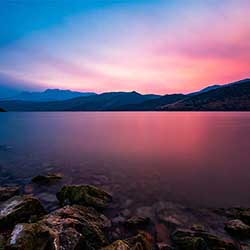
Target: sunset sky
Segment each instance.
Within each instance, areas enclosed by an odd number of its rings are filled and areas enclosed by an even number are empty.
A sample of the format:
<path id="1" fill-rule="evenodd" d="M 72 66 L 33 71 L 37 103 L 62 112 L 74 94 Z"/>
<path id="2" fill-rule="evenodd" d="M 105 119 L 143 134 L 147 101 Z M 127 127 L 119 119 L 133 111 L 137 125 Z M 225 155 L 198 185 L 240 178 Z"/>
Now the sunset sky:
<path id="1" fill-rule="evenodd" d="M 204 1 L 178 0 L 88 0 L 81 1 L 59 0 L 1 0 L 0 8 L 0 93 L 8 94 L 17 90 L 43 90 L 47 88 L 57 88 L 84 91 L 106 92 L 111 91 L 138 91 L 142 93 L 156 93 L 163 94 L 179 92 L 188 93 L 202 88 L 208 85 L 225 83 L 249 77 L 250 63 L 250 0 L 208 0 Z"/>

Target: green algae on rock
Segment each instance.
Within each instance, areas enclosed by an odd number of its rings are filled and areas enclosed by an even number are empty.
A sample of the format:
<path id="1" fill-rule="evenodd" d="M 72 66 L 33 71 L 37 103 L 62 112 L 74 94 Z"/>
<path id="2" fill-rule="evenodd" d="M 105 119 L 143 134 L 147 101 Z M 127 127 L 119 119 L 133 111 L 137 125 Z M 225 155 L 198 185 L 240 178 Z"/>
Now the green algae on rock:
<path id="1" fill-rule="evenodd" d="M 152 240 L 152 236 L 147 233 L 143 232 L 142 232 L 137 235 L 133 237 L 123 240 L 118 240 L 113 243 L 112 244 L 101 249 L 102 250 L 152 250 L 153 248 Z"/>
<path id="2" fill-rule="evenodd" d="M 74 185 L 70 186 L 65 186 L 57 193 L 57 197 L 61 205 L 61 206 L 71 204 L 78 204 L 87 206 L 91 206 L 97 209 L 103 209 L 107 207 L 109 203 L 112 199 L 112 196 L 103 190 L 99 188 L 93 186 L 87 185 Z"/>
<path id="3" fill-rule="evenodd" d="M 179 229 L 172 234 L 172 239 L 174 243 L 178 246 L 178 249 L 183 250 L 205 250 L 209 249 L 214 250 L 220 249 L 233 250 L 237 250 L 237 248 L 233 242 L 226 239 L 223 239 L 216 236 L 207 232 L 196 232 L 191 230 Z"/>
<path id="4" fill-rule="evenodd" d="M 37 219 L 41 216 L 45 214 L 46 212 L 44 208 L 38 199 L 33 197 L 24 195 L 25 196 L 15 196 L 8 200 L 4 202 L 0 205 L 0 229 L 3 229 L 10 228 L 19 223 L 24 222 L 28 222 L 32 220 Z"/>
<path id="5" fill-rule="evenodd" d="M 75 242 L 82 242 L 83 247 L 88 250 L 97 249 L 109 243 L 104 233 L 105 229 L 110 226 L 110 222 L 105 216 L 98 213 L 95 209 L 88 207 L 74 205 L 72 206 L 66 206 L 57 210 L 46 216 L 39 222 L 50 228 L 54 232 L 55 238 L 55 243 L 58 247 L 58 249 L 70 249 L 74 250 L 76 248 L 62 248 L 66 245 L 70 246 L 70 242 L 73 238 Z M 71 236 L 67 238 L 66 236 L 69 232 Z M 64 231 L 67 227 L 68 231 Z"/>

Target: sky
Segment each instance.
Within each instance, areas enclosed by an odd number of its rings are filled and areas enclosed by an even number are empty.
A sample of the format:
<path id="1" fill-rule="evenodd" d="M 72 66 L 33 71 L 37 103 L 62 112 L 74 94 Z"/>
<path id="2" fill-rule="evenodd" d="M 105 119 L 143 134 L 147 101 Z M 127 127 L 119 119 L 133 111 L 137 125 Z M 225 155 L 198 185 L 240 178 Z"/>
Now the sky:
<path id="1" fill-rule="evenodd" d="M 94 91 L 98 93 L 113 91 L 137 91 L 143 93 L 156 93 L 160 94 L 175 93 L 188 93 L 205 87 L 212 84 L 222 84 L 249 77 L 250 55 L 250 0 L 206 0 L 202 1 L 194 0 L 76 0 L 0 0 L 0 96 L 12 94 L 16 91 L 25 90 L 38 91 L 50 88 L 70 89 L 80 91 Z"/>

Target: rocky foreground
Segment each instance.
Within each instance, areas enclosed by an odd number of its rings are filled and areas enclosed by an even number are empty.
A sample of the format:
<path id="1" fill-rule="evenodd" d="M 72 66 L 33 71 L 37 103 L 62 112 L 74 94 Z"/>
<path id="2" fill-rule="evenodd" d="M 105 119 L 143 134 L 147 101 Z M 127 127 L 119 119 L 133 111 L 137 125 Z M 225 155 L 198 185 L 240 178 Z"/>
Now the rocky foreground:
<path id="1" fill-rule="evenodd" d="M 141 209 L 141 216 L 135 215 L 128 218 L 120 216 L 109 218 L 107 211 L 112 203 L 112 196 L 102 189 L 88 185 L 63 186 L 57 194 L 57 198 L 61 207 L 48 213 L 36 197 L 20 194 L 20 187 L 9 186 L 0 188 L 0 249 L 13 250 L 131 250 L 148 250 L 153 249 L 168 250 L 172 249 L 189 250 L 250 250 L 250 209 L 244 208 L 212 209 L 193 211 L 180 205 L 175 205 L 165 202 L 157 204 L 157 224 L 154 215 L 151 216 L 148 208 Z M 51 182 L 59 180 L 61 176 L 51 174 L 47 176 L 36 176 L 32 181 L 41 185 L 46 185 Z"/>

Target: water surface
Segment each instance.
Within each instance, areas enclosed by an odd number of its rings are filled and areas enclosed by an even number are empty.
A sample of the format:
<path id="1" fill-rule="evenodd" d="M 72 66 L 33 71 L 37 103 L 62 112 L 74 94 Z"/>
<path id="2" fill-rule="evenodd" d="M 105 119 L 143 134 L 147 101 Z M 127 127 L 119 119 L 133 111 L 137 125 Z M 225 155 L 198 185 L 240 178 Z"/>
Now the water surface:
<path id="1" fill-rule="evenodd" d="M 249 192 L 250 180 L 250 113 L 218 112 L 191 113 L 185 112 L 172 113 L 136 112 L 100 112 L 45 112 L 35 113 L 6 113 L 0 114 L 0 145 L 8 145 L 0 148 L 0 164 L 3 168 L 0 179 L 1 184 L 18 183 L 26 185 L 24 192 L 32 192 L 33 187 L 29 185 L 31 177 L 37 174 L 49 172 L 60 172 L 64 174 L 63 183 L 73 184 L 88 183 L 100 186 L 114 193 L 116 200 L 122 204 L 126 202 L 135 206 L 151 206 L 157 202 L 165 200 L 182 202 L 194 206 L 230 206 L 235 205 L 250 206 L 250 196 Z"/>

